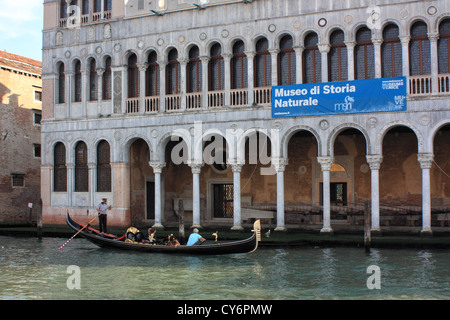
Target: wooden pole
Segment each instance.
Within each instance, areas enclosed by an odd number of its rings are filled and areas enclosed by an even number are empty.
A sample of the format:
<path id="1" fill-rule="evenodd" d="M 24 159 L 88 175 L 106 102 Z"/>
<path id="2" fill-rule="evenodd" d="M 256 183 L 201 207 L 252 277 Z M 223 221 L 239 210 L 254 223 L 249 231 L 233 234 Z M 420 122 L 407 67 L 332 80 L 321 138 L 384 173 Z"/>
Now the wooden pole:
<path id="1" fill-rule="evenodd" d="M 369 200 L 367 200 L 366 202 L 365 200 L 364 219 L 364 245 L 366 252 L 370 252 L 371 242 L 371 205 Z"/>
<path id="2" fill-rule="evenodd" d="M 179 201 L 178 208 L 179 230 L 179 235 L 180 239 L 184 244 L 185 239 L 185 235 L 184 216 L 184 209 L 183 200 L 180 199 Z"/>
<path id="3" fill-rule="evenodd" d="M 37 236 L 40 241 L 42 238 L 42 199 L 39 199 L 39 202 L 40 210 L 38 210 L 37 215 Z"/>

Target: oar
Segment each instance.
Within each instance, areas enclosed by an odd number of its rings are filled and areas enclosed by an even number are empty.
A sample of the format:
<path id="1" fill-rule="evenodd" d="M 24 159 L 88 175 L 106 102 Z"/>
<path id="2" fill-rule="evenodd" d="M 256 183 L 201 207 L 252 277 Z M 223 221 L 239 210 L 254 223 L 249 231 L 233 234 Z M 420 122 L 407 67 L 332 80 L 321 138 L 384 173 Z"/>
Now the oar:
<path id="1" fill-rule="evenodd" d="M 104 212 L 103 210 L 103 212 L 98 214 L 98 216 L 94 217 L 91 221 L 87 222 L 89 223 L 87 224 L 75 234 L 67 241 L 61 246 L 59 247 L 59 251 L 60 250 L 66 245 L 82 231 L 91 223 L 101 214 L 103 214 L 106 210 L 106 208 Z"/>

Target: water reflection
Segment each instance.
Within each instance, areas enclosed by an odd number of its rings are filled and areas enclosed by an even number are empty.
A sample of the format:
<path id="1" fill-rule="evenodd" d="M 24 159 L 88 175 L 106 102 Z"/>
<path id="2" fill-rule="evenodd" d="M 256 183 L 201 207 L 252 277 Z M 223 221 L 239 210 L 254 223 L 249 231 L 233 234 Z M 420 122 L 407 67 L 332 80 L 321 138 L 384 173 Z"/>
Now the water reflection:
<path id="1" fill-rule="evenodd" d="M 0 299 L 209 299 L 353 299 L 357 299 L 450 298 L 450 258 L 448 250 L 402 250 L 372 249 L 369 255 L 363 249 L 347 248 L 261 249 L 252 254 L 241 254 L 199 257 L 138 253 L 100 249 L 82 239 L 74 239 L 61 253 L 58 249 L 62 240 L 44 238 L 40 243 L 34 239 L 22 238 L 0 237 Z M 68 278 L 67 269 L 69 265 L 78 265 L 81 271 L 81 290 L 69 290 L 65 284 Z M 378 265 L 381 271 L 381 290 L 369 290 L 366 285 L 369 265 Z"/>

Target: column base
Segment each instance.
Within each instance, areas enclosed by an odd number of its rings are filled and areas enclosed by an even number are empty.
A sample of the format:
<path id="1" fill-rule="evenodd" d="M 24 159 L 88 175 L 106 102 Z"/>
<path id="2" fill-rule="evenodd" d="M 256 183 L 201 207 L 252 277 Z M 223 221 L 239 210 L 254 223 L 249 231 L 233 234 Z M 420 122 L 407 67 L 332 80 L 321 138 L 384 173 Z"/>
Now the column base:
<path id="1" fill-rule="evenodd" d="M 202 226 L 199 224 L 194 224 L 189 228 L 192 229 L 197 228 L 198 229 L 202 229 Z"/>
<path id="2" fill-rule="evenodd" d="M 165 228 L 162 224 L 158 223 L 156 223 L 151 227 L 156 229 L 163 230 Z"/>
<path id="3" fill-rule="evenodd" d="M 278 226 L 273 230 L 276 231 L 287 232 L 287 228 L 284 226 Z"/>
<path id="4" fill-rule="evenodd" d="M 243 231 L 244 229 L 242 226 L 238 225 L 234 225 L 231 229 L 231 230 L 238 231 Z"/>
<path id="5" fill-rule="evenodd" d="M 423 237 L 432 237 L 433 235 L 432 229 L 430 228 L 423 228 L 420 233 L 420 236 Z"/>
<path id="6" fill-rule="evenodd" d="M 320 232 L 320 233 L 324 233 L 333 234 L 333 229 L 330 227 L 323 227 Z"/>

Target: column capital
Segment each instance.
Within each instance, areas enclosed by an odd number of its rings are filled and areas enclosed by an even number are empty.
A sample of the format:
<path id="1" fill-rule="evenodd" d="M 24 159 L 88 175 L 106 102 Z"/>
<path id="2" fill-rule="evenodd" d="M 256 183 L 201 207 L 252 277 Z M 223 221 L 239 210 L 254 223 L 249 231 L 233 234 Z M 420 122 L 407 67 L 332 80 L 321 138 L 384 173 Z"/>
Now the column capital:
<path id="1" fill-rule="evenodd" d="M 97 68 L 96 71 L 98 76 L 102 76 L 105 71 L 105 69 L 101 68 Z"/>
<path id="2" fill-rule="evenodd" d="M 223 53 L 222 56 L 225 61 L 230 61 L 233 55 L 230 53 Z"/>
<path id="3" fill-rule="evenodd" d="M 432 165 L 434 159 L 434 155 L 430 153 L 419 153 L 417 156 L 419 162 L 422 169 L 430 169 Z"/>
<path id="4" fill-rule="evenodd" d="M 330 171 L 331 169 L 332 164 L 334 161 L 334 159 L 333 158 L 329 156 L 324 156 L 326 157 L 317 157 L 317 160 L 318 162 L 321 166 L 321 170 L 324 171 Z"/>
<path id="5" fill-rule="evenodd" d="M 244 164 L 237 163 L 233 163 L 235 164 L 230 164 L 231 166 L 232 172 L 235 173 L 240 173 L 242 169 L 243 165 Z"/>
<path id="6" fill-rule="evenodd" d="M 139 71 L 144 72 L 146 71 L 149 65 L 148 63 L 140 63 L 136 66 L 138 66 Z"/>
<path id="7" fill-rule="evenodd" d="M 152 167 L 155 174 L 161 174 L 162 172 L 162 170 L 166 165 L 165 161 L 163 164 L 162 162 L 150 161 L 149 164 Z"/>
<path id="8" fill-rule="evenodd" d="M 354 49 L 354 48 L 356 45 L 356 41 L 344 41 L 345 44 L 348 49 Z"/>
<path id="9" fill-rule="evenodd" d="M 318 44 L 319 51 L 322 53 L 328 53 L 330 51 L 331 47 L 329 44 Z"/>
<path id="10" fill-rule="evenodd" d="M 402 44 L 409 44 L 411 37 L 409 35 L 405 35 L 403 36 L 399 36 L 399 38 Z"/>
<path id="11" fill-rule="evenodd" d="M 366 157 L 367 163 L 368 163 L 371 170 L 379 170 L 383 159 L 384 158 L 380 155 L 366 155 Z"/>
<path id="12" fill-rule="evenodd" d="M 210 61 L 210 57 L 205 55 L 201 55 L 203 56 L 199 56 L 199 60 L 200 59 L 202 63 L 208 63 Z"/>
<path id="13" fill-rule="evenodd" d="M 429 33 L 427 34 L 430 41 L 431 42 L 437 42 L 439 39 L 439 33 Z"/>
<path id="14" fill-rule="evenodd" d="M 256 54 L 256 52 L 252 51 L 244 51 L 245 54 L 248 59 L 253 59 Z"/>
<path id="15" fill-rule="evenodd" d="M 192 173 L 193 174 L 200 174 L 201 170 L 201 169 L 203 166 L 204 165 L 203 162 L 200 162 L 188 161 L 188 166 L 191 167 Z"/>
<path id="16" fill-rule="evenodd" d="M 270 49 L 268 50 L 271 55 L 275 55 L 275 56 L 281 51 L 278 49 Z"/>
<path id="17" fill-rule="evenodd" d="M 275 169 L 276 172 L 284 172 L 286 165 L 288 165 L 288 159 L 286 158 L 272 158 L 271 160 L 272 164 Z"/>

